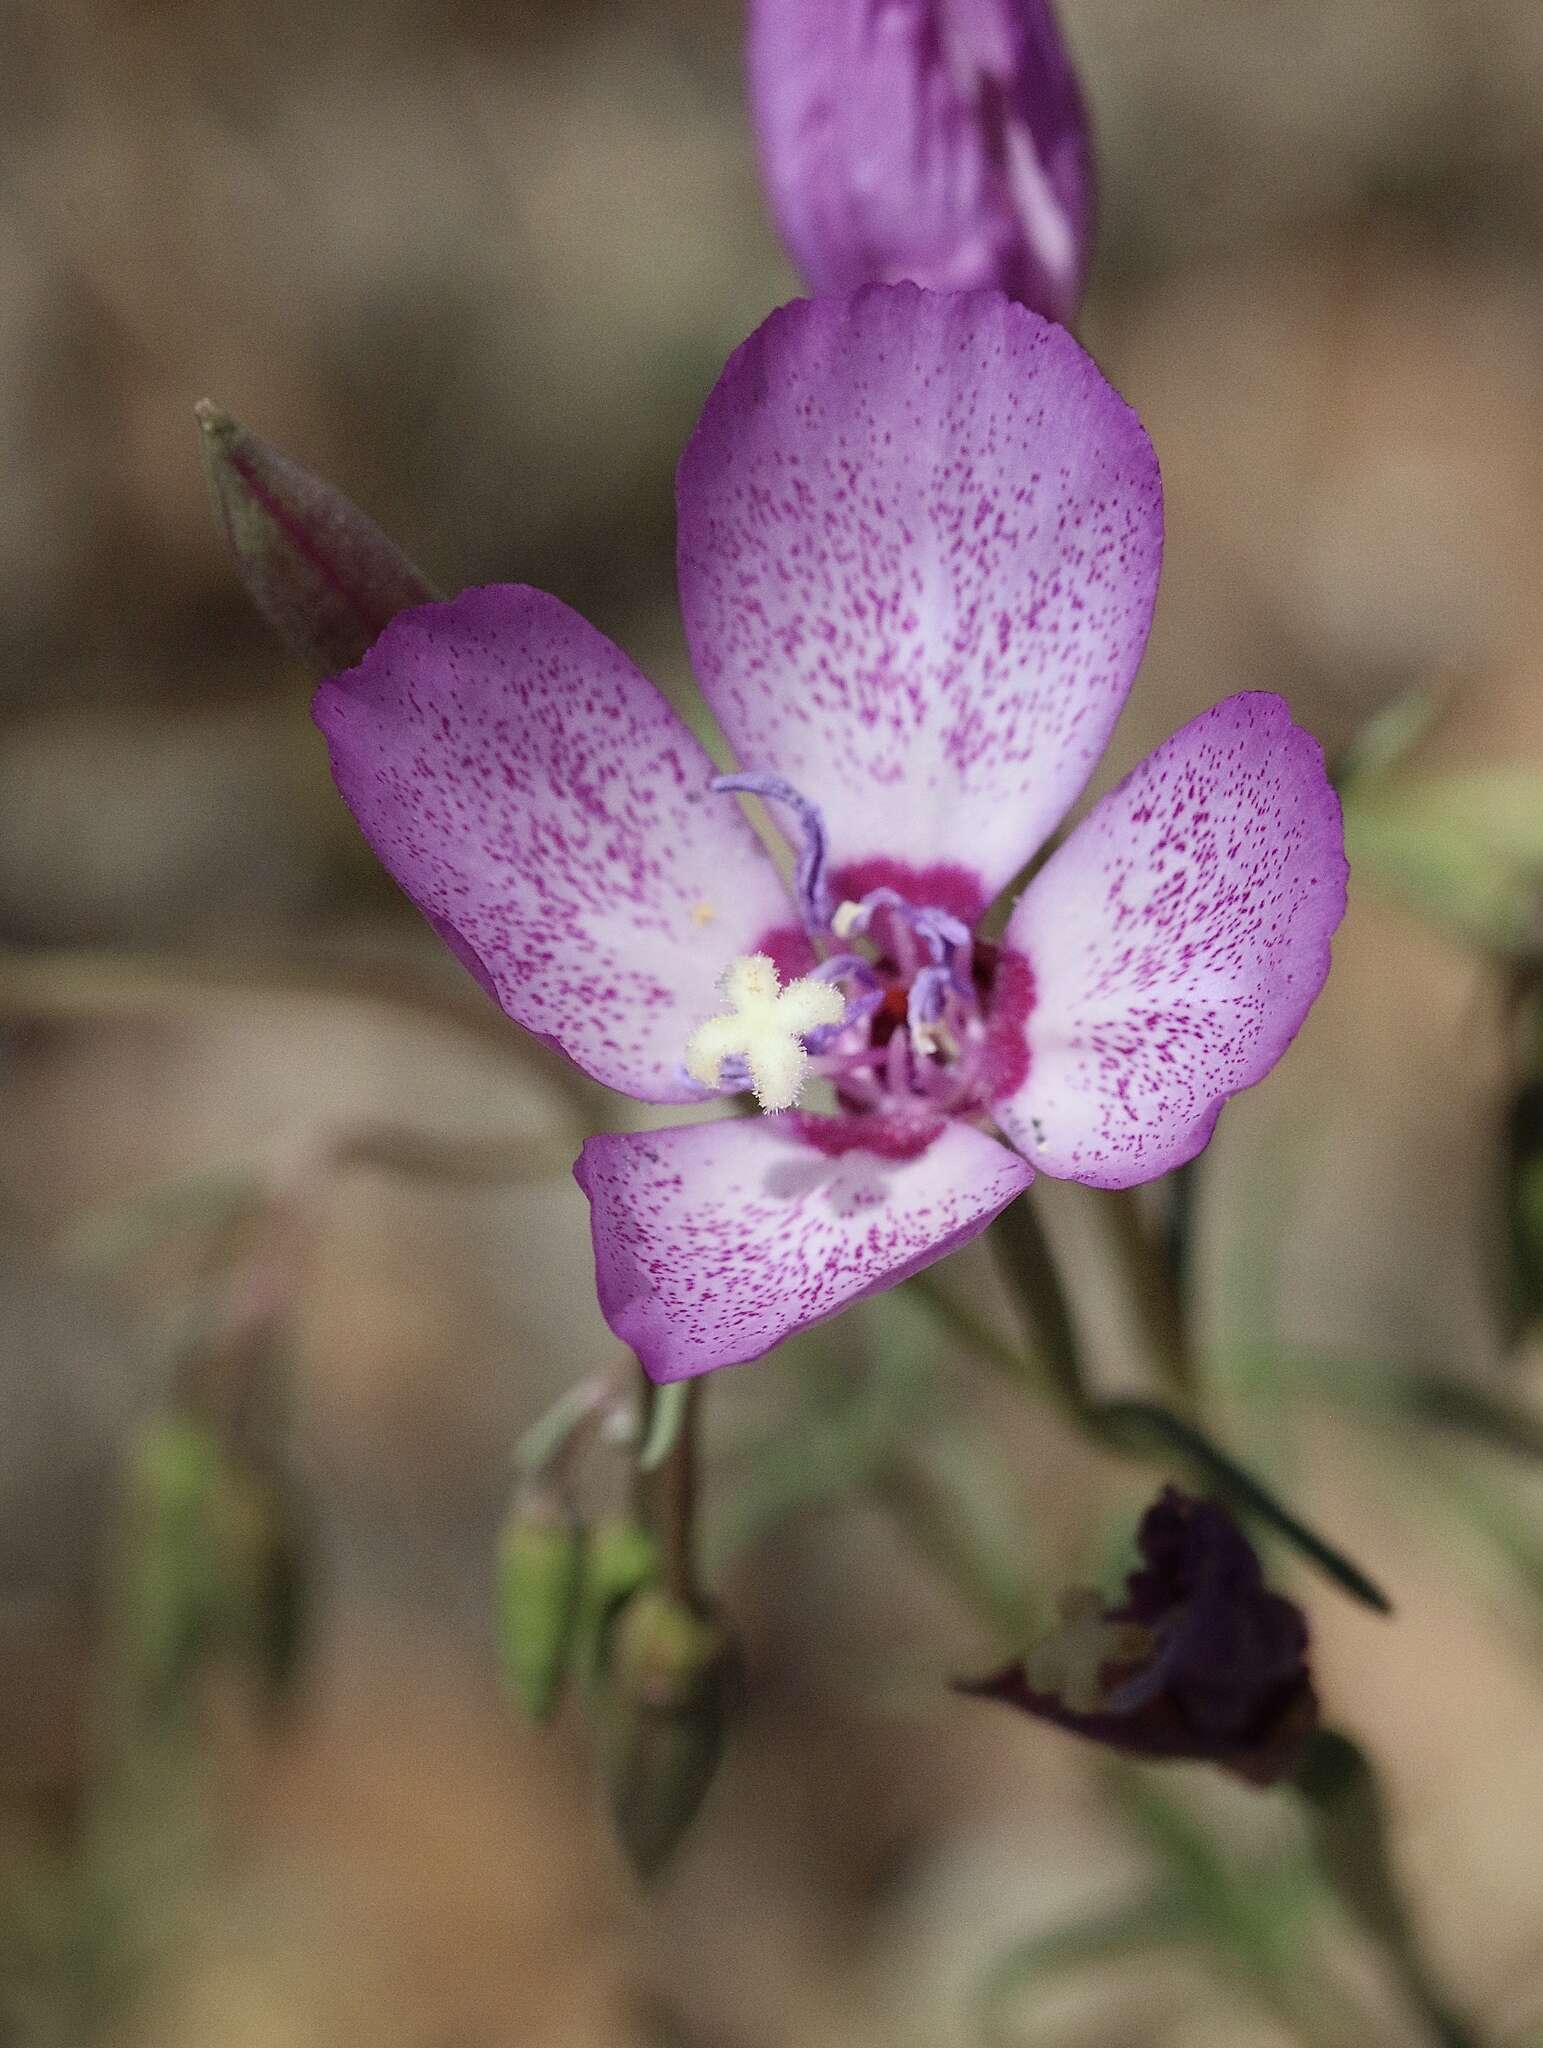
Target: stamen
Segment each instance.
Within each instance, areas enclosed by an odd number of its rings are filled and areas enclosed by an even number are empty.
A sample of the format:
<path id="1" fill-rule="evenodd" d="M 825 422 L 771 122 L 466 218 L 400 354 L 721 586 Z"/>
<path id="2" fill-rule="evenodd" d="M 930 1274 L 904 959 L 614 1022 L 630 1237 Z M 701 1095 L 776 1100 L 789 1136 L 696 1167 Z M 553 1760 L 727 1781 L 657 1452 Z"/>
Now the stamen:
<path id="1" fill-rule="evenodd" d="M 851 977 L 867 987 L 878 987 L 878 978 L 871 962 L 856 953 L 845 953 L 832 956 L 817 964 L 811 971 L 811 978 L 826 981 L 835 981 Z"/>
<path id="2" fill-rule="evenodd" d="M 692 1034 L 684 1051 L 687 1075 L 704 1087 L 715 1090 L 723 1085 L 726 1062 L 743 1059 L 757 1100 L 768 1113 L 794 1107 L 808 1072 L 809 1056 L 803 1041 L 806 1036 L 841 1023 L 846 1015 L 846 999 L 832 983 L 804 976 L 781 988 L 773 961 L 759 954 L 738 957 L 726 970 L 718 983 L 731 1011 L 702 1023 Z"/>
<path id="3" fill-rule="evenodd" d="M 894 952 L 905 972 L 914 968 L 914 941 L 919 940 L 932 964 L 942 964 L 971 943 L 971 932 L 965 924 L 942 909 L 932 906 L 916 907 L 892 887 L 878 887 L 856 902 L 844 901 L 831 917 L 831 930 L 841 940 L 867 935 Z M 874 932 L 875 922 L 886 912 L 893 922 L 887 931 Z"/>
<path id="4" fill-rule="evenodd" d="M 920 970 L 913 981 L 907 997 L 907 1024 L 913 1045 L 919 1055 L 925 1055 L 939 1048 L 946 1034 L 939 1028 L 945 1012 L 952 983 L 949 969 L 939 964 Z"/>
<path id="5" fill-rule="evenodd" d="M 971 944 L 972 935 L 968 926 L 947 912 L 934 907 L 924 907 L 915 913 L 916 928 L 927 938 L 936 942 L 939 950 L 938 957 L 951 962 L 953 957 Z"/>
<path id="6" fill-rule="evenodd" d="M 795 864 L 795 887 L 807 927 L 813 932 L 829 927 L 831 907 L 826 873 L 827 859 L 827 834 L 820 808 L 784 780 L 766 773 L 741 773 L 715 777 L 710 786 L 714 791 L 753 794 L 765 800 L 781 803 L 793 811 L 804 836 Z"/>

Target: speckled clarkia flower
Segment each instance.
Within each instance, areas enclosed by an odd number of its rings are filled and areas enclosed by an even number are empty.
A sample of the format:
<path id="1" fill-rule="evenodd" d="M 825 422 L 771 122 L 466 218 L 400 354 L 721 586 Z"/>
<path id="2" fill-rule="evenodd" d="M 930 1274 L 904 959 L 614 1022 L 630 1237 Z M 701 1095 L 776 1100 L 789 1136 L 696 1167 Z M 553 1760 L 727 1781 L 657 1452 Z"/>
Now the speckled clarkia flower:
<path id="1" fill-rule="evenodd" d="M 1066 1595 L 1060 1626 L 1031 1650 L 1025 1662 L 959 1689 L 1005 1702 L 1114 1749 L 1141 1758 L 1210 1761 L 1257 1785 L 1274 1784 L 1289 1772 L 1317 1723 L 1317 1703 L 1306 1661 L 1308 1634 L 1304 1616 L 1292 1602 L 1266 1589 L 1257 1555 L 1229 1513 L 1216 1502 L 1198 1501 L 1168 1487 L 1144 1516 L 1137 1538 L 1143 1566 L 1129 1577 L 1122 1602 L 1107 1608 L 1095 1592 Z"/>
<path id="2" fill-rule="evenodd" d="M 1140 423 L 1068 334 L 997 293 L 937 295 L 900 285 L 780 309 L 741 347 L 721 376 L 680 464 L 678 571 L 685 626 L 703 692 L 746 771 L 724 779 L 665 701 L 618 649 L 555 598 L 521 586 L 482 588 L 396 618 L 359 666 L 321 687 L 315 706 L 340 790 L 387 868 L 507 1014 L 600 1080 L 646 1103 L 682 1104 L 753 1091 L 770 1114 L 588 1140 L 575 1171 L 592 1207 L 599 1301 L 612 1327 L 662 1381 L 757 1357 L 789 1333 L 906 1277 L 975 1235 L 1042 1170 L 1104 1187 L 1132 1185 L 1189 1159 L 1206 1144 L 1223 1100 L 1274 1065 L 1322 984 L 1345 893 L 1341 822 L 1318 748 L 1273 695 L 1234 696 L 1181 730 L 1093 809 L 1018 898 L 999 942 L 979 937 L 978 920 L 1072 806 L 1104 748 L 1140 660 L 1155 600 L 1163 526 L 1157 463 Z M 764 797 L 798 854 L 786 886 L 733 792 Z"/>
<path id="3" fill-rule="evenodd" d="M 1050 0 L 750 0 L 748 57 L 750 93 L 764 180 L 788 251 L 815 292 L 846 292 L 866 282 L 911 280 L 936 289 L 999 288 L 1048 316 L 1070 324 L 1078 310 L 1090 260 L 1095 197 L 1093 160 L 1083 99 Z"/>

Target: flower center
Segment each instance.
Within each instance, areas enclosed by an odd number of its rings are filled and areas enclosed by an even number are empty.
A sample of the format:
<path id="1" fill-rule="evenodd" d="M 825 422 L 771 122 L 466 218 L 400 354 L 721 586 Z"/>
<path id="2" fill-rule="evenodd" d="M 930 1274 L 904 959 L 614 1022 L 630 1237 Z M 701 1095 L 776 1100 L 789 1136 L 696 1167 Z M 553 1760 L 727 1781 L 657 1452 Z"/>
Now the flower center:
<path id="1" fill-rule="evenodd" d="M 734 960 L 718 982 L 729 1009 L 699 1025 L 686 1046 L 685 1071 L 704 1088 L 750 1090 L 767 1112 L 794 1108 L 808 1078 L 820 1077 L 833 1084 L 839 1108 L 849 1116 L 877 1112 L 889 1122 L 891 1139 L 925 1145 L 944 1117 L 976 1115 L 1020 1083 L 1028 1058 L 1023 1026 L 1033 1002 L 1028 962 L 976 939 L 968 924 L 938 905 L 913 902 L 899 887 L 881 886 L 832 907 L 824 822 L 817 807 L 777 777 L 747 774 L 716 779 L 714 789 L 754 794 L 791 812 L 801 838 L 793 889 L 815 966 L 783 987 L 770 953 L 792 934 L 768 933 L 761 943 L 769 949 Z M 894 878 L 904 883 L 908 870 L 889 862 Z"/>
<path id="2" fill-rule="evenodd" d="M 894 889 L 880 887 L 860 900 L 841 902 L 830 920 L 831 937 L 850 949 L 825 962 L 819 972 L 840 983 L 847 998 L 842 1030 L 821 1046 L 814 1068 L 834 1081 L 841 1105 L 849 1110 L 881 1109 L 890 1114 L 922 1113 L 929 1118 L 977 1108 L 976 1057 L 984 1032 L 975 942 L 969 928 L 944 910 L 914 905 Z"/>

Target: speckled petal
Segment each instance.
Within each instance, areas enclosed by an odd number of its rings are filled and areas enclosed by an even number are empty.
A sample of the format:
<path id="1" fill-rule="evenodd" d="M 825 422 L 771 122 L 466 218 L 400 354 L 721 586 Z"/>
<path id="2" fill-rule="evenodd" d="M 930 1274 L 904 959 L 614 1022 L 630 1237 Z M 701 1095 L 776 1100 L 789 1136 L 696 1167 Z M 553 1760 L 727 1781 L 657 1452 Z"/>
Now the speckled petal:
<path id="1" fill-rule="evenodd" d="M 591 1137 L 574 1170 L 591 1204 L 599 1301 L 609 1323 L 657 1382 L 674 1380 L 759 1357 L 783 1338 L 866 1295 L 894 1285 L 972 1238 L 1033 1179 L 1024 1161 L 965 1123 L 949 1124 L 919 1156 L 900 1160 L 850 1148 L 833 1157 L 799 1136 L 800 1118 L 718 1121 L 648 1133 Z"/>
<path id="2" fill-rule="evenodd" d="M 701 686 L 744 765 L 781 776 L 823 807 L 837 870 L 892 855 L 916 868 L 953 863 L 970 873 L 984 902 L 1021 867 L 1077 797 L 1103 749 L 1145 648 L 1161 560 L 1162 512 L 1157 462 L 1140 422 L 1067 333 L 993 291 L 943 296 L 900 284 L 781 308 L 731 358 L 684 453 L 677 480 L 680 589 L 687 630 Z"/>
<path id="3" fill-rule="evenodd" d="M 1008 923 L 1004 944 L 1027 955 L 1035 982 L 1027 1079 L 993 1114 L 1038 1169 L 1091 1185 L 1120 1188 L 1153 1178 L 1193 1157 L 1207 1143 L 1224 1099 L 1264 1077 L 1294 1036 L 1327 976 L 1331 936 L 1343 915 L 1347 871 L 1340 811 L 1316 740 L 1293 724 L 1285 702 L 1271 694 L 1242 694 L 1226 700 L 1184 727 L 1097 804 L 1026 890 Z"/>
<path id="4" fill-rule="evenodd" d="M 314 703 L 339 789 L 383 864 L 507 1013 L 599 1080 L 649 1102 L 700 1100 L 682 1065 L 689 1032 L 722 1006 L 714 985 L 727 964 L 788 917 L 788 899 L 766 854 L 730 800 L 708 792 L 714 766 L 663 699 L 613 644 L 555 598 L 521 586 L 491 586 L 399 616 L 358 667 L 322 686 Z"/>

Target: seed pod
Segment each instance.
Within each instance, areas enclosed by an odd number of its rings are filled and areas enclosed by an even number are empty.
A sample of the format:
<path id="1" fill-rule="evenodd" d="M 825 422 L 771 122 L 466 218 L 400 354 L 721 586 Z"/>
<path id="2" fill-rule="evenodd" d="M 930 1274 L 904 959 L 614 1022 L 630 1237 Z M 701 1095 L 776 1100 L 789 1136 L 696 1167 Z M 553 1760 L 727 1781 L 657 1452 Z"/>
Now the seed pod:
<path id="1" fill-rule="evenodd" d="M 129 1447 L 124 1474 L 123 1517 L 115 1554 L 116 1671 L 126 1711 L 160 1715 L 181 1699 L 191 1673 L 213 1632 L 221 1600 L 213 1538 L 224 1461 L 213 1433 L 189 1417 L 173 1414 L 157 1417 L 144 1426 Z"/>

